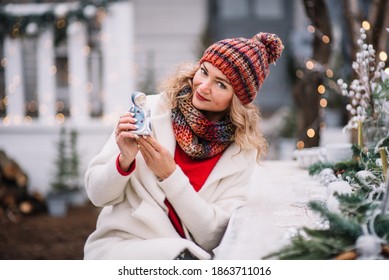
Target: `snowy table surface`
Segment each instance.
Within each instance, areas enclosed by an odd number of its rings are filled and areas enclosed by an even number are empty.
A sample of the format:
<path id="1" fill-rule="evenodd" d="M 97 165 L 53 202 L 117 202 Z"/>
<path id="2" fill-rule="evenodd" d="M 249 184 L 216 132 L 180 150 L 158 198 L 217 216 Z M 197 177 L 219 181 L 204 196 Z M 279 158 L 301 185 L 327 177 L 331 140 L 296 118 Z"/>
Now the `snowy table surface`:
<path id="1" fill-rule="evenodd" d="M 236 210 L 231 218 L 225 234 L 220 245 L 215 251 L 215 259 L 237 259 L 239 260 L 260 259 L 266 255 L 275 251 L 288 243 L 292 234 L 299 228 L 303 226 L 313 226 L 320 218 L 308 208 L 306 204 L 309 200 L 325 199 L 326 195 L 326 187 L 322 185 L 308 174 L 308 171 L 299 167 L 296 161 L 263 161 L 254 173 L 252 177 L 249 200 L 247 205 Z"/>

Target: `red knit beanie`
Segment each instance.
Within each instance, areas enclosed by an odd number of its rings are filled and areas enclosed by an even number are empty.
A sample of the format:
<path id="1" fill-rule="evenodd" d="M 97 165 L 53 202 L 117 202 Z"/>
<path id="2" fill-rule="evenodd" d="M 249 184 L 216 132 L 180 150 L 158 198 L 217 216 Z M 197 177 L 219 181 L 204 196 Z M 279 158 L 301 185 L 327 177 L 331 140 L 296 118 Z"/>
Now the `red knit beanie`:
<path id="1" fill-rule="evenodd" d="M 284 48 L 281 40 L 277 35 L 269 33 L 259 33 L 250 39 L 242 38 L 235 38 L 222 40 L 217 42 L 212 45 L 204 52 L 203 56 L 200 60 L 200 63 L 207 61 L 211 63 L 221 71 L 229 80 L 237 96 L 244 105 L 253 101 L 264 80 L 267 76 L 269 72 L 269 63 L 275 63 L 280 56 Z"/>

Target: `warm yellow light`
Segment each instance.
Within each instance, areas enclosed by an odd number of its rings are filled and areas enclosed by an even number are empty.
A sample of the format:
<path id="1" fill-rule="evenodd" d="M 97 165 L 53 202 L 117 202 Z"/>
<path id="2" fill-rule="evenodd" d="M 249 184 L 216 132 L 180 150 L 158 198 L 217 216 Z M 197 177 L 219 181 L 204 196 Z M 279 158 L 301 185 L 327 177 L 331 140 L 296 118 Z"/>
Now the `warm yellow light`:
<path id="1" fill-rule="evenodd" d="M 370 23 L 367 21 L 363 21 L 362 24 L 362 28 L 366 30 L 369 30 L 370 28 Z"/>
<path id="2" fill-rule="evenodd" d="M 322 38 L 323 43 L 327 44 L 330 43 L 330 39 L 329 36 L 325 35 L 323 35 Z"/>
<path id="3" fill-rule="evenodd" d="M 389 75 L 389 67 L 385 69 L 384 72 Z"/>
<path id="4" fill-rule="evenodd" d="M 326 90 L 324 85 L 319 85 L 317 89 L 317 90 L 320 94 L 324 94 L 325 93 L 325 89 Z"/>
<path id="5" fill-rule="evenodd" d="M 309 59 L 306 63 L 306 68 L 310 70 L 312 70 L 314 67 L 314 63 L 311 61 Z"/>
<path id="6" fill-rule="evenodd" d="M 7 116 L 3 118 L 3 125 L 5 126 L 9 126 L 11 122 L 10 119 L 10 118 L 11 117 Z"/>
<path id="7" fill-rule="evenodd" d="M 57 124 L 63 124 L 65 120 L 65 118 L 64 114 L 60 113 L 59 112 L 56 116 L 56 120 Z"/>
<path id="8" fill-rule="evenodd" d="M 303 149 L 305 147 L 305 143 L 303 141 L 299 141 L 296 143 L 296 147 L 299 149 Z"/>
<path id="9" fill-rule="evenodd" d="M 388 57 L 387 53 L 383 51 L 382 50 L 379 54 L 379 59 L 382 61 L 387 61 Z"/>
<path id="10" fill-rule="evenodd" d="M 328 103 L 326 99 L 324 98 L 320 99 L 320 103 L 319 101 L 321 107 L 323 108 L 327 107 Z"/>
<path id="11" fill-rule="evenodd" d="M 310 33 L 314 33 L 315 31 L 315 27 L 311 25 L 310 24 L 307 28 L 308 32 Z"/>
<path id="12" fill-rule="evenodd" d="M 9 99 L 8 96 L 5 96 L 3 99 L 3 103 L 6 107 L 9 103 Z"/>
<path id="13" fill-rule="evenodd" d="M 306 133 L 308 134 L 306 135 L 310 138 L 313 138 L 315 135 L 315 130 L 311 128 L 309 129 L 308 129 Z"/>
<path id="14" fill-rule="evenodd" d="M 331 69 L 327 69 L 326 71 L 326 75 L 328 78 L 332 78 L 333 76 L 333 71 Z"/>

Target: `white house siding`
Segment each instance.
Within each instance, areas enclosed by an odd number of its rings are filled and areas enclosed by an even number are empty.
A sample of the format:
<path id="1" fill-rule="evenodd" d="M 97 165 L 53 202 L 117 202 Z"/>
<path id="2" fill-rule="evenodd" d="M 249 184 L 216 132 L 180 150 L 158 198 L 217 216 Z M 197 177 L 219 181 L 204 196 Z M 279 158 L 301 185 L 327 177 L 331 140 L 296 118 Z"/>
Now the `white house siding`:
<path id="1" fill-rule="evenodd" d="M 201 46 L 200 37 L 204 31 L 207 23 L 207 0 L 134 0 L 135 8 L 135 20 L 134 24 L 135 32 L 135 66 L 136 76 L 138 84 L 144 79 L 148 68 L 153 68 L 157 84 L 165 77 L 171 73 L 179 63 L 187 61 L 192 62 L 198 59 L 198 51 Z M 150 54 L 152 58 L 152 62 L 147 59 Z"/>

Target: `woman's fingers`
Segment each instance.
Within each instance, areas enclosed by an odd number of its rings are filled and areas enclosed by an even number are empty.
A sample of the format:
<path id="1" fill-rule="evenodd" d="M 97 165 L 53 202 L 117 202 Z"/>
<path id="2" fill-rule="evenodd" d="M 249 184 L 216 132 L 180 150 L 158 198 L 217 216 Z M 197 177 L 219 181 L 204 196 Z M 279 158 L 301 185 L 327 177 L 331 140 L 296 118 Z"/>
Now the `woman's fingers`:
<path id="1" fill-rule="evenodd" d="M 154 138 L 150 136 L 142 136 L 140 140 L 141 144 L 142 142 L 146 148 L 150 150 L 154 150 L 158 152 L 161 151 L 161 146 L 159 142 Z"/>
<path id="2" fill-rule="evenodd" d="M 136 138 L 133 133 L 129 131 L 135 130 L 139 127 L 135 124 L 137 119 L 133 118 L 133 114 L 129 112 L 127 112 L 120 117 L 116 128 L 116 136 L 122 138 Z"/>

